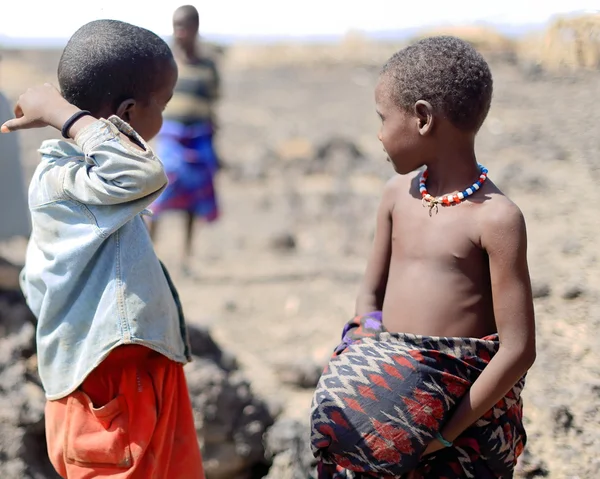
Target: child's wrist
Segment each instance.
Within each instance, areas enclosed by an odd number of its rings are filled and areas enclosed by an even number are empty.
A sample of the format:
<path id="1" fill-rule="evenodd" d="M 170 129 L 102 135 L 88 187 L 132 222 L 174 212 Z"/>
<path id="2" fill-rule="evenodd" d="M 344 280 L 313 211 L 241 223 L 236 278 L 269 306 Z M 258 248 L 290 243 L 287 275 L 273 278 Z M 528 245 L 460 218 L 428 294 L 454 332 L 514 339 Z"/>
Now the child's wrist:
<path id="1" fill-rule="evenodd" d="M 435 437 L 437 441 L 441 443 L 444 447 L 451 447 L 453 446 L 453 442 L 446 439 L 441 433 L 442 432 L 436 432 L 434 437 Z"/>
<path id="2" fill-rule="evenodd" d="M 80 111 L 79 108 L 65 101 L 63 104 L 54 109 L 52 113 L 48 118 L 46 122 L 51 126 L 61 131 L 64 125 L 72 116 Z"/>

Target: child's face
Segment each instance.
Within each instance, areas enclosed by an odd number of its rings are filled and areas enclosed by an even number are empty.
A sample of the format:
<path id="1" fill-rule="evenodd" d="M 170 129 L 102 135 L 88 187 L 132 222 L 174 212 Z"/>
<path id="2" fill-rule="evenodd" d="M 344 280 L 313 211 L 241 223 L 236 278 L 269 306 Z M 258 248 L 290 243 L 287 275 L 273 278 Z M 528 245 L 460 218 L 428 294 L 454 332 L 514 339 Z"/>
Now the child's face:
<path id="1" fill-rule="evenodd" d="M 174 14 L 173 21 L 173 33 L 175 41 L 179 47 L 186 50 L 194 46 L 198 35 L 198 25 L 195 19 L 190 18 L 189 14 L 183 11 L 178 11 Z"/>
<path id="2" fill-rule="evenodd" d="M 129 110 L 127 120 L 132 127 L 145 141 L 149 141 L 158 134 L 162 126 L 163 120 L 162 115 L 165 108 L 172 97 L 177 78 L 177 68 L 174 61 L 164 69 L 164 73 L 160 87 L 153 93 L 148 101 L 144 103 L 138 102 Z"/>
<path id="3" fill-rule="evenodd" d="M 375 99 L 377 112 L 381 119 L 381 126 L 377 137 L 382 143 L 385 151 L 396 172 L 400 174 L 410 173 L 424 164 L 421 147 L 422 137 L 419 132 L 419 119 L 413 114 L 396 105 L 390 94 L 390 90 L 385 77 L 380 77 L 375 90 Z"/>

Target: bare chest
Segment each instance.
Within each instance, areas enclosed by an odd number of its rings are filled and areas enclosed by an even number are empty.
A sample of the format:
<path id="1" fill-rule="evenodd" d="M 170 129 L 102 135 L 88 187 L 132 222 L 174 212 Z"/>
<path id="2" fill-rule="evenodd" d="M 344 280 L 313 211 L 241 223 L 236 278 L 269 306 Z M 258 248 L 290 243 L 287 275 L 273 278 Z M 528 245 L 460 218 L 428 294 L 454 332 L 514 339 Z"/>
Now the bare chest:
<path id="1" fill-rule="evenodd" d="M 440 207 L 438 212 L 432 211 L 431 217 L 427 208 L 423 208 L 420 200 L 412 198 L 408 200 L 397 202 L 392 213 L 392 261 L 418 261 L 424 265 L 431 264 L 444 269 L 456 269 L 465 272 L 469 271 L 480 270 L 485 254 L 480 245 L 479 229 L 476 221 L 478 205 L 463 203 L 450 207 Z"/>

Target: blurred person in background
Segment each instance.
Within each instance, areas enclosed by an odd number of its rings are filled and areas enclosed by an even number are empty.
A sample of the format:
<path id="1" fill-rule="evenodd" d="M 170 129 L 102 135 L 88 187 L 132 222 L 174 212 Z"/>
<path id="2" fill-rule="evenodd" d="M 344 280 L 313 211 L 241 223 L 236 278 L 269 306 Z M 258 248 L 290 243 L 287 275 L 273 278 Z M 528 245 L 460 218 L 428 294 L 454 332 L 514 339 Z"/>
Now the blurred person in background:
<path id="1" fill-rule="evenodd" d="M 184 274 L 191 274 L 189 263 L 192 254 L 194 231 L 198 220 L 211 223 L 219 217 L 219 211 L 213 178 L 219 169 L 219 160 L 214 148 L 215 118 L 214 106 L 219 94 L 220 79 L 215 63 L 201 52 L 199 44 L 199 15 L 197 9 L 190 5 L 183 5 L 176 10 L 173 17 L 174 52 L 179 71 L 179 78 L 172 99 L 165 112 L 165 121 L 157 139 L 157 155 L 162 159 L 169 179 L 169 185 L 152 206 L 154 216 L 150 223 L 150 235 L 155 241 L 159 217 L 167 210 L 177 210 L 185 212 L 185 246 L 183 250 L 182 267 Z"/>

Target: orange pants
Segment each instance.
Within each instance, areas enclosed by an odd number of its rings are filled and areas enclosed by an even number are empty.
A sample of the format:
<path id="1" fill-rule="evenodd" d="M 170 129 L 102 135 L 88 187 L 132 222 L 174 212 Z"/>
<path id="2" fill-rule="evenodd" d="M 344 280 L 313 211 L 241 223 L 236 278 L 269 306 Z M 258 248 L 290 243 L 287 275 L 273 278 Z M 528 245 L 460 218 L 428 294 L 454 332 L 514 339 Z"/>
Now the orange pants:
<path id="1" fill-rule="evenodd" d="M 195 429 L 191 404 L 182 365 L 172 361 L 160 354 L 142 346 L 130 345 L 116 348 L 86 379 L 77 391 L 62 399 L 46 402 L 46 433 L 50 460 L 61 476 L 70 479 L 105 478 L 118 479 L 204 479 L 201 455 Z"/>

